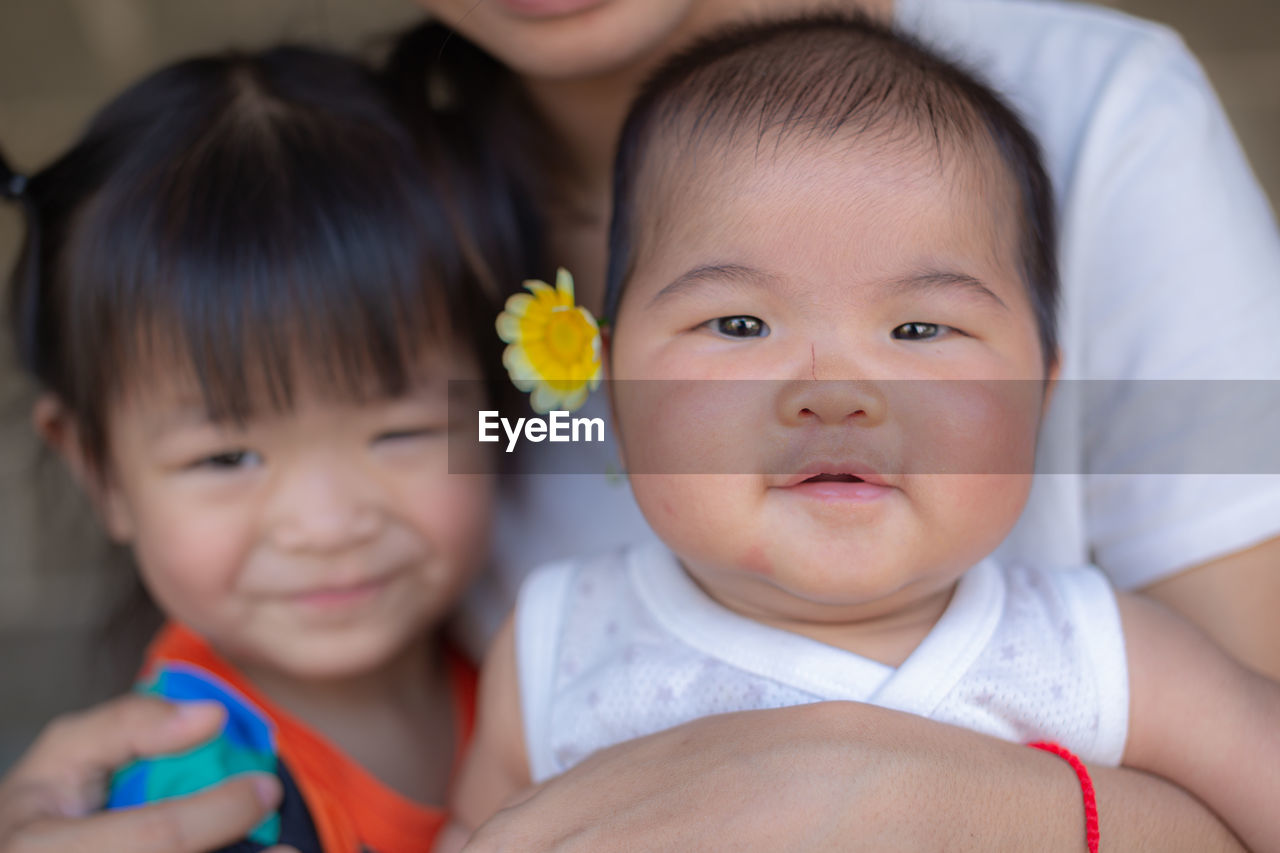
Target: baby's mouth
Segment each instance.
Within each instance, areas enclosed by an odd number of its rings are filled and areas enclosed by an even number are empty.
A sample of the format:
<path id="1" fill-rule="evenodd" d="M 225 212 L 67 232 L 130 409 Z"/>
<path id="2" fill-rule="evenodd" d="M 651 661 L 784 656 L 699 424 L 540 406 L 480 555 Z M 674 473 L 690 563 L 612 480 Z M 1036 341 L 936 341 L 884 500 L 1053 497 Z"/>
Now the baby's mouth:
<path id="1" fill-rule="evenodd" d="M 820 483 L 824 482 L 839 483 L 861 483 L 866 481 L 861 478 L 851 474 L 839 474 L 821 473 L 809 477 L 802 481 L 804 483 Z"/>
<path id="2" fill-rule="evenodd" d="M 805 485 L 826 484 L 838 485 L 861 484 L 880 486 L 889 486 L 887 479 L 872 468 L 863 464 L 850 464 L 828 461 L 803 468 L 795 473 L 782 479 L 779 485 L 790 487 Z"/>
<path id="3" fill-rule="evenodd" d="M 865 503 L 885 497 L 895 489 L 885 478 L 865 465 L 826 462 L 799 472 L 778 484 L 786 492 L 797 496 L 829 502 Z"/>

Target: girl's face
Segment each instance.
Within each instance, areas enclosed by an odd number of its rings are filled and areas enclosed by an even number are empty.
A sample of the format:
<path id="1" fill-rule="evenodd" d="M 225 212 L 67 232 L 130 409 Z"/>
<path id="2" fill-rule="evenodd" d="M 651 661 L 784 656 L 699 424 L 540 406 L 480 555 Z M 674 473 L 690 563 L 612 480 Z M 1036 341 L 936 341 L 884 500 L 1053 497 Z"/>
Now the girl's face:
<path id="1" fill-rule="evenodd" d="M 242 426 L 208 419 L 195 384 L 176 381 L 135 389 L 109 417 L 109 465 L 99 502 L 112 536 L 131 545 L 149 590 L 167 615 L 199 633 L 232 660 L 308 680 L 347 677 L 372 671 L 405 649 L 444 617 L 485 555 L 492 496 L 490 477 L 449 474 L 449 384 L 443 376 L 424 373 L 425 378 L 403 397 L 359 403 L 334 401 L 312 383 L 299 387 L 292 412 L 255 416 Z"/>

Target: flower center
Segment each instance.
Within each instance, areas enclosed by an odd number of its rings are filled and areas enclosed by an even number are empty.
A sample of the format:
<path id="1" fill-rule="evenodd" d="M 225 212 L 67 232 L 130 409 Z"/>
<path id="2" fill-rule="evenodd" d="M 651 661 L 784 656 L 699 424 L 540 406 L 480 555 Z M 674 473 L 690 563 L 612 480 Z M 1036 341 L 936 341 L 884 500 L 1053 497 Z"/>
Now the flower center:
<path id="1" fill-rule="evenodd" d="M 589 329 L 577 310 L 559 306 L 553 309 L 547 324 L 546 337 L 547 345 L 556 359 L 563 364 L 574 363 L 580 360 L 589 341 Z"/>

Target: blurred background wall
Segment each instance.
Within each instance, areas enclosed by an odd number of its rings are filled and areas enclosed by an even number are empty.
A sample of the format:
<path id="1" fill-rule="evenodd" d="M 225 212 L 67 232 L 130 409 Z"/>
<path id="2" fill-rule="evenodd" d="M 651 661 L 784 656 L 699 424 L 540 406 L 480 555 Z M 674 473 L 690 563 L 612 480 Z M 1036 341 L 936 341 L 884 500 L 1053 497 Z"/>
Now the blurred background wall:
<path id="1" fill-rule="evenodd" d="M 70 141 L 93 110 L 128 82 L 158 65 L 194 52 L 231 46 L 258 46 L 283 40 L 302 41 L 361 52 L 375 53 L 391 33 L 421 16 L 411 0 L 0 0 L 0 144 L 19 169 L 37 169 Z M 54 461 L 41 456 L 29 426 L 31 390 L 13 368 L 8 341 L 0 330 L 0 773 L 50 714 L 82 705 L 120 688 L 122 672 L 112 668 L 102 640 L 102 623 L 128 572 L 97 537 L 93 521 Z M 1108 5 L 1176 27 L 1205 65 L 1275 207 L 1280 198 L 1280 0 L 1115 0 Z M 18 214 L 9 206 L 0 209 L 0 266 L 5 282 L 22 232 Z"/>

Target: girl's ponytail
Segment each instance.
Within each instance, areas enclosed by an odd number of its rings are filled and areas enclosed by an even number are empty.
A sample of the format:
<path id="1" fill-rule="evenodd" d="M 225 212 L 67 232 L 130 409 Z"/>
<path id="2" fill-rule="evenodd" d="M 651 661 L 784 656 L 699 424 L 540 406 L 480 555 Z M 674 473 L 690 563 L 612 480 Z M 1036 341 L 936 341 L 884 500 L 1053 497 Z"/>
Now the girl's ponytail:
<path id="1" fill-rule="evenodd" d="M 20 201 L 24 199 L 28 184 L 28 178 L 23 174 L 14 171 L 0 150 L 0 196 L 8 200 Z"/>
<path id="2" fill-rule="evenodd" d="M 422 119 L 433 113 L 456 113 L 471 130 L 478 130 L 478 123 L 506 108 L 501 95 L 512 83 L 511 73 L 486 53 L 446 26 L 433 21 L 427 21 L 402 33 L 396 40 L 383 68 L 384 79 L 393 98 L 409 116 Z"/>
<path id="3" fill-rule="evenodd" d="M 546 277 L 542 262 L 543 226 L 537 200 L 545 199 L 548 187 L 538 181 L 541 148 L 547 136 L 525 99 L 512 72 L 467 39 L 440 23 L 429 20 L 399 35 L 381 69 L 382 84 L 400 114 L 415 135 L 432 172 L 441 175 L 466 173 L 450 192 L 458 238 L 485 295 L 498 306 L 526 278 Z"/>

